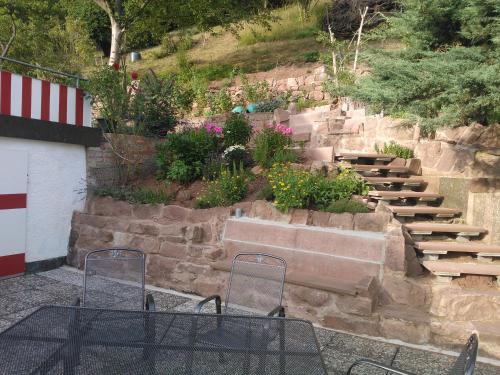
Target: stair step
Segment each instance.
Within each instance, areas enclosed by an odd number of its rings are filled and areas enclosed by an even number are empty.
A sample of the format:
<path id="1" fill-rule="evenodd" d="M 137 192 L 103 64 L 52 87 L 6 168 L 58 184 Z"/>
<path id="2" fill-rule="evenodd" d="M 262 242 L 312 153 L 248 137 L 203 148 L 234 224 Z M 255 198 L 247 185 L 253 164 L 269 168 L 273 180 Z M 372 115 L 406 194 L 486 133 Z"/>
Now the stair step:
<path id="1" fill-rule="evenodd" d="M 476 261 L 461 262 L 448 260 L 424 260 L 421 264 L 435 275 L 440 276 L 459 276 L 463 274 L 483 275 L 490 276 L 500 276 L 500 263 L 487 263 Z"/>
<path id="2" fill-rule="evenodd" d="M 307 112 L 289 116 L 289 125 L 293 130 L 295 127 L 311 125 L 315 122 L 324 120 L 328 113 L 329 112 L 315 111 Z"/>
<path id="3" fill-rule="evenodd" d="M 386 200 L 396 200 L 410 198 L 415 198 L 423 202 L 425 201 L 430 202 L 438 200 L 443 198 L 443 196 L 439 194 L 435 193 L 426 192 L 404 191 L 371 191 L 367 194 L 372 198 Z"/>
<path id="4" fill-rule="evenodd" d="M 332 277 L 324 277 L 317 275 L 313 275 L 298 271 L 287 271 L 285 282 L 289 284 L 304 286 L 309 288 L 322 290 L 339 294 L 355 296 L 359 294 L 366 295 L 370 293 L 368 288 L 370 283 L 365 280 L 358 283 L 349 282 L 345 280 Z M 232 261 L 219 261 L 210 264 L 212 269 L 229 272 L 231 271 Z"/>
<path id="5" fill-rule="evenodd" d="M 336 155 L 337 159 L 342 160 L 355 161 L 360 159 L 389 162 L 396 158 L 396 156 L 392 155 L 385 154 L 369 153 L 340 153 Z"/>
<path id="6" fill-rule="evenodd" d="M 493 245 L 481 243 L 473 241 L 467 242 L 436 241 L 423 241 L 414 243 L 415 248 L 421 251 L 425 254 L 432 254 L 439 255 L 446 254 L 449 252 L 454 252 L 473 253 L 483 257 L 500 257 L 500 245 Z"/>
<path id="7" fill-rule="evenodd" d="M 426 182 L 423 179 L 410 177 L 411 178 L 397 177 L 363 177 L 365 181 L 373 185 L 398 185 L 414 187 L 419 187 Z"/>
<path id="8" fill-rule="evenodd" d="M 349 282 L 357 282 L 366 277 L 378 277 L 384 261 L 384 236 L 380 233 L 346 230 L 280 223 L 266 220 L 245 218 L 239 219 L 229 219 L 226 223 L 223 239 L 224 248 L 229 258 L 233 255 L 242 252 L 264 252 L 283 257 L 287 262 L 291 271 L 344 279 Z"/>
<path id="9" fill-rule="evenodd" d="M 460 214 L 461 212 L 460 210 L 449 208 L 440 207 L 420 206 L 388 206 L 389 209 L 397 216 L 413 217 L 416 215 L 432 215 L 438 217 L 453 217 Z"/>
<path id="10" fill-rule="evenodd" d="M 404 224 L 405 228 L 412 234 L 429 235 L 435 233 L 442 233 L 455 234 L 458 236 L 478 236 L 487 232 L 485 229 L 480 227 L 462 224 L 452 224 L 429 222 L 419 222 L 417 223 L 410 223 Z"/>

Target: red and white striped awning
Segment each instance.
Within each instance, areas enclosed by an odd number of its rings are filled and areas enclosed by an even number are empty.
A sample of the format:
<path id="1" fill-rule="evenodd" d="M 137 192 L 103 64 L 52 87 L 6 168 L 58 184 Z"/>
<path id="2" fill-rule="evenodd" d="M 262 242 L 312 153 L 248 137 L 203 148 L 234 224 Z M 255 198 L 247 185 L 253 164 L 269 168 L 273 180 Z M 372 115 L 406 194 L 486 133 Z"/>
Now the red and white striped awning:
<path id="1" fill-rule="evenodd" d="M 90 99 L 81 89 L 24 76 L 4 71 L 0 71 L 0 114 L 54 122 L 62 124 L 91 127 L 91 108 Z"/>

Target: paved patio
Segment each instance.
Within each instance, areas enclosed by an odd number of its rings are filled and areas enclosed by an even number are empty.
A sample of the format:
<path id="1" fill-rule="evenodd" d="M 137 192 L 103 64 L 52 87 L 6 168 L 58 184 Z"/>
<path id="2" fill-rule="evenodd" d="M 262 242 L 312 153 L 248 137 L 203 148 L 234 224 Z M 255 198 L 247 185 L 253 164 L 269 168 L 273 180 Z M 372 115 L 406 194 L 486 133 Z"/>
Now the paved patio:
<path id="1" fill-rule="evenodd" d="M 316 330 L 322 349 L 323 355 L 331 375 L 344 374 L 351 363 L 362 357 L 374 359 L 404 370 L 424 375 L 446 374 L 454 361 L 454 357 L 439 353 L 370 339 L 325 329 L 317 328 Z M 69 304 L 82 292 L 82 274 L 75 270 L 65 267 L 33 275 L 8 279 L 0 280 L 0 332 L 29 314 L 40 306 L 50 304 Z M 152 289 L 158 310 L 185 311 L 191 311 L 198 301 L 197 297 L 182 295 L 157 288 Z M 500 374 L 500 368 L 487 363 L 479 363 L 475 374 L 482 375 L 491 375 Z M 384 371 L 360 368 L 356 374 L 362 374 L 383 375 Z"/>

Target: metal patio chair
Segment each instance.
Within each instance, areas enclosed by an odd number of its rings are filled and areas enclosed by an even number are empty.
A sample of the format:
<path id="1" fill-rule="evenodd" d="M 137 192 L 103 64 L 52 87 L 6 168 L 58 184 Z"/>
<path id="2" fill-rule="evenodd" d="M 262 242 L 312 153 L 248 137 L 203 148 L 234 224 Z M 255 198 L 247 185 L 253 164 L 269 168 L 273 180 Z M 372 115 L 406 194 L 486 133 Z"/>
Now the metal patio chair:
<path id="1" fill-rule="evenodd" d="M 260 253 L 240 253 L 233 258 L 228 288 L 223 309 L 220 295 L 213 295 L 199 302 L 195 309 L 195 313 L 201 313 L 204 306 L 210 301 L 215 300 L 216 314 L 225 316 L 223 322 L 219 321 L 216 327 L 207 327 L 202 333 L 197 336 L 197 341 L 218 347 L 226 347 L 247 349 L 250 341 L 252 348 L 265 348 L 279 335 L 280 342 L 284 342 L 284 327 L 276 320 L 270 320 L 262 331 L 251 325 L 244 325 L 236 318 L 231 320 L 230 315 L 248 315 L 285 317 L 285 311 L 282 305 L 282 299 L 286 269 L 286 263 L 284 259 L 272 255 Z"/>
<path id="2" fill-rule="evenodd" d="M 86 307 L 128 310 L 142 310 L 155 311 L 154 297 L 150 294 L 145 297 L 145 256 L 143 251 L 138 249 L 115 248 L 91 251 L 86 255 L 82 299 L 78 298 L 74 305 Z"/>
<path id="3" fill-rule="evenodd" d="M 262 253 L 242 253 L 235 256 L 232 263 L 228 289 L 224 303 L 224 309 L 222 309 L 222 301 L 220 295 L 213 295 L 199 302 L 194 311 L 201 314 L 204 305 L 210 301 L 215 300 L 217 314 L 237 313 L 263 315 L 285 317 L 285 312 L 282 303 L 282 298 L 287 264 L 284 259 L 276 256 Z"/>
<path id="4" fill-rule="evenodd" d="M 473 375 L 475 366 L 478 348 L 478 336 L 474 333 L 469 338 L 467 342 L 452 368 L 448 373 L 448 375 Z M 361 359 L 352 364 L 348 371 L 347 375 L 351 374 L 354 368 L 361 366 L 369 366 L 385 370 L 386 372 L 402 375 L 415 375 L 415 374 L 398 369 L 392 368 L 381 363 L 366 359 Z"/>

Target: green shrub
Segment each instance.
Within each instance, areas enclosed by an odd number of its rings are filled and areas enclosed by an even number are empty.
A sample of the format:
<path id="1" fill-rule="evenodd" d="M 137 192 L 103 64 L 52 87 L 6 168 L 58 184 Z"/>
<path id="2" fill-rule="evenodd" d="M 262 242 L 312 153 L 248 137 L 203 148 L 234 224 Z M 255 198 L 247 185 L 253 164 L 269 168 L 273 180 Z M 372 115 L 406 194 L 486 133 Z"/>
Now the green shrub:
<path id="1" fill-rule="evenodd" d="M 242 200 L 247 193 L 248 189 L 249 176 L 245 173 L 242 164 L 238 170 L 234 164 L 233 170 L 227 169 L 222 170 L 219 176 L 216 180 L 209 182 L 205 190 L 197 199 L 195 203 L 195 207 L 200 208 L 206 208 L 224 206 L 229 206 Z"/>
<path id="2" fill-rule="evenodd" d="M 331 202 L 324 210 L 325 211 L 333 213 L 346 213 L 344 212 L 353 213 L 367 213 L 371 211 L 362 203 L 356 200 L 344 198 L 339 200 Z"/>
<path id="3" fill-rule="evenodd" d="M 279 96 L 278 97 L 265 101 L 257 103 L 256 106 L 255 111 L 258 112 L 272 112 L 276 109 L 279 108 L 283 108 L 286 106 L 287 102 L 283 97 Z"/>
<path id="4" fill-rule="evenodd" d="M 275 204 L 278 209 L 286 212 L 292 208 L 313 208 L 324 210 L 334 201 L 351 198 L 355 194 L 367 194 L 367 186 L 355 173 L 347 169 L 341 172 L 334 178 L 324 177 L 320 175 L 316 175 L 304 170 L 291 167 L 289 164 L 274 164 L 268 174 L 269 182 L 273 190 L 275 198 Z"/>
<path id="5" fill-rule="evenodd" d="M 145 188 L 119 187 L 105 187 L 103 188 L 97 188 L 93 190 L 93 193 L 98 196 L 109 196 L 117 200 L 127 201 L 134 204 L 168 204 L 171 200 L 168 194 L 164 191 L 160 189 L 156 190 Z"/>
<path id="6" fill-rule="evenodd" d="M 299 158 L 297 153 L 296 151 L 292 149 L 286 148 L 287 149 L 278 150 L 272 158 L 272 164 L 276 163 L 280 163 L 284 164 L 289 163 L 293 163 L 297 162 Z"/>
<path id="7" fill-rule="evenodd" d="M 166 176 L 170 180 L 182 184 L 186 185 L 192 180 L 193 176 L 193 172 L 192 167 L 187 165 L 184 161 L 180 160 L 176 160 L 171 163 Z"/>
<path id="8" fill-rule="evenodd" d="M 241 77 L 242 82 L 243 100 L 248 103 L 257 103 L 266 101 L 270 99 L 271 95 L 269 84 L 267 81 L 259 81 L 253 84 L 250 84 L 246 75 Z"/>
<path id="9" fill-rule="evenodd" d="M 393 141 L 392 140 L 389 144 L 385 143 L 383 147 L 381 149 L 376 143 L 375 146 L 375 151 L 382 154 L 393 155 L 397 157 L 406 159 L 410 159 L 414 157 L 414 153 L 411 149 L 404 146 L 402 146 L 398 144 Z"/>
<path id="10" fill-rule="evenodd" d="M 275 156 L 280 152 L 291 146 L 292 142 L 291 133 L 291 129 L 283 125 L 280 124 L 275 126 L 271 125 L 266 127 L 258 133 L 255 139 L 255 147 L 253 153 L 253 160 L 259 165 L 264 168 L 269 168 L 273 163 Z"/>
<path id="11" fill-rule="evenodd" d="M 272 186 L 268 183 L 266 183 L 258 193 L 257 198 L 263 200 L 269 201 L 273 201 L 275 199 L 274 192 Z"/>
<path id="12" fill-rule="evenodd" d="M 252 128 L 247 120 L 244 115 L 234 113 L 227 119 L 225 123 L 223 128 L 224 140 L 224 146 L 229 147 L 235 145 L 241 145 L 245 146 L 250 139 L 252 132 Z"/>
<path id="13" fill-rule="evenodd" d="M 168 178 L 169 172 L 172 165 L 175 161 L 182 161 L 190 170 L 190 176 L 187 182 L 190 182 L 202 176 L 202 167 L 205 162 L 212 154 L 217 152 L 219 147 L 220 138 L 215 130 L 207 130 L 207 128 L 190 129 L 177 133 L 172 133 L 168 134 L 164 142 L 157 144 L 156 149 L 156 160 L 160 178 Z"/>
<path id="14" fill-rule="evenodd" d="M 312 52 L 307 52 L 302 55 L 303 57 L 304 62 L 315 62 L 319 61 L 320 57 L 320 55 L 319 51 L 310 51 Z"/>
<path id="15" fill-rule="evenodd" d="M 211 91 L 207 92 L 206 97 L 207 95 L 207 101 L 210 108 L 211 114 L 218 114 L 228 112 L 233 108 L 233 105 L 230 94 L 227 88 L 222 88 L 215 91 Z"/>

